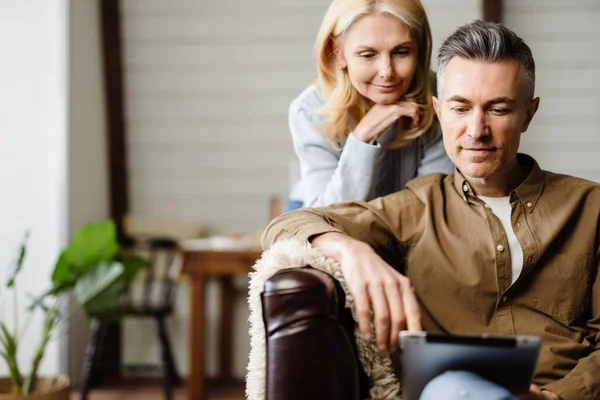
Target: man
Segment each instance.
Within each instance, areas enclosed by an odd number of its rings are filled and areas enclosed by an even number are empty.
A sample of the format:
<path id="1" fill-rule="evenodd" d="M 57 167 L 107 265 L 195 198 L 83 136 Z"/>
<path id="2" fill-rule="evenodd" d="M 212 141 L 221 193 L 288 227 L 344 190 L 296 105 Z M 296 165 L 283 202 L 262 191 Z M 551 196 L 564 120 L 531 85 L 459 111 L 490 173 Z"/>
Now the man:
<path id="1" fill-rule="evenodd" d="M 477 21 L 460 28 L 443 43 L 438 56 L 438 98 L 434 97 L 434 106 L 442 127 L 445 149 L 457 167 L 455 173 L 448 176 L 436 174 L 418 178 L 408 183 L 405 190 L 368 202 L 347 202 L 323 208 L 301 210 L 282 215 L 271 223 L 263 237 L 264 248 L 284 237 L 294 237 L 303 242 L 308 240 L 325 255 L 338 260 L 354 300 L 360 329 L 365 338 L 374 337 L 369 327 L 369 308 L 374 310 L 376 344 L 382 349 L 395 349 L 400 329 L 438 331 L 457 334 L 486 333 L 496 335 L 532 334 L 541 336 L 543 344 L 531 392 L 527 398 L 576 400 L 600 398 L 600 192 L 600 185 L 580 179 L 543 171 L 531 157 L 517 153 L 521 134 L 526 131 L 538 108 L 540 98 L 534 98 L 535 72 L 534 61 L 529 47 L 513 32 L 501 25 Z M 478 376 L 461 375 L 454 379 L 475 394 L 469 398 L 478 398 Z M 440 389 L 431 386 L 437 378 L 425 390 L 429 393 Z M 513 398 L 506 393 L 493 398 Z"/>

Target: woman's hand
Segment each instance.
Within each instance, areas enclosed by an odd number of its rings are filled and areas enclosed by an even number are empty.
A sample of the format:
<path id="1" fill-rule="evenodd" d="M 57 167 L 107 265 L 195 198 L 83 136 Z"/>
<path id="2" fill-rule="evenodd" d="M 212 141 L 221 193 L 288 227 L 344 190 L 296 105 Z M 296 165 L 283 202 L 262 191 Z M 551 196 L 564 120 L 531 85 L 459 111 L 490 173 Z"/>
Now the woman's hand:
<path id="1" fill-rule="evenodd" d="M 366 143 L 373 144 L 389 126 L 402 117 L 407 117 L 411 119 L 411 127 L 417 126 L 421 116 L 421 107 L 415 103 L 404 101 L 391 104 L 377 104 L 373 105 L 357 125 L 353 133 L 356 138 Z"/>
<path id="2" fill-rule="evenodd" d="M 398 333 L 405 329 L 416 331 L 421 331 L 420 310 L 410 280 L 381 259 L 369 245 L 339 233 L 325 233 L 312 240 L 313 247 L 319 249 L 321 253 L 338 261 L 351 294 L 354 298 L 355 314 L 358 320 L 360 332 L 369 341 L 372 337 L 370 318 L 370 309 L 373 309 L 377 345 L 380 350 L 396 350 L 398 343 Z"/>

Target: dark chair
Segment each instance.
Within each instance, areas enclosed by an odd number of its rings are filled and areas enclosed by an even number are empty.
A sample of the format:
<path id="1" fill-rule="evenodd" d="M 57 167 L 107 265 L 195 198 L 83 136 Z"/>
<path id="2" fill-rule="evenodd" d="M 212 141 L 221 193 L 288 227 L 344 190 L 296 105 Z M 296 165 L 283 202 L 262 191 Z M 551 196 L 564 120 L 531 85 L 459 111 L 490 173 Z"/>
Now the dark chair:
<path id="1" fill-rule="evenodd" d="M 266 387 L 266 400 L 322 400 L 355 400 L 369 398 L 369 386 L 367 377 L 358 359 L 354 335 L 354 321 L 349 310 L 345 306 L 345 295 L 339 283 L 330 275 L 312 268 L 304 268 L 283 270 L 271 277 L 266 283 L 261 297 L 267 344 Z"/>
<path id="2" fill-rule="evenodd" d="M 127 237 L 121 241 L 122 251 L 137 253 L 148 258 L 149 265 L 141 274 L 141 293 L 137 293 L 133 284 L 128 288 L 123 296 L 120 312 L 124 317 L 151 318 L 155 319 L 157 326 L 157 334 L 161 349 L 161 363 L 158 368 L 162 376 L 165 399 L 169 400 L 173 398 L 173 385 L 180 385 L 182 381 L 176 369 L 173 358 L 164 319 L 172 313 L 176 282 L 172 275 L 177 246 L 176 241 L 166 238 L 135 238 Z M 90 335 L 86 350 L 82 374 L 81 391 L 81 400 L 86 400 L 89 389 L 97 372 L 101 371 L 102 367 L 100 358 L 110 322 L 99 318 L 91 318 Z M 157 369 L 144 365 L 120 365 L 122 371 L 135 371 L 142 372 Z M 158 299 L 154 294 L 158 288 Z"/>

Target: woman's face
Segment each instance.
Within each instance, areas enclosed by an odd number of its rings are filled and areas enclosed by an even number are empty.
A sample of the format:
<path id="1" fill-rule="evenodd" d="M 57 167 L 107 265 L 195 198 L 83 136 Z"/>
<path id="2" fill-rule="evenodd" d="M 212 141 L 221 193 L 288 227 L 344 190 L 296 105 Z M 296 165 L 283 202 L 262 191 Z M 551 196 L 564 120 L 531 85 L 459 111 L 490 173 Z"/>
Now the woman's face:
<path id="1" fill-rule="evenodd" d="M 417 47 L 408 28 L 395 17 L 384 14 L 373 14 L 361 18 L 355 22 L 342 40 L 342 44 L 336 55 L 340 66 L 347 70 L 351 83 L 360 94 L 374 103 L 387 104 L 397 102 L 407 90 L 412 80 L 417 64 Z"/>

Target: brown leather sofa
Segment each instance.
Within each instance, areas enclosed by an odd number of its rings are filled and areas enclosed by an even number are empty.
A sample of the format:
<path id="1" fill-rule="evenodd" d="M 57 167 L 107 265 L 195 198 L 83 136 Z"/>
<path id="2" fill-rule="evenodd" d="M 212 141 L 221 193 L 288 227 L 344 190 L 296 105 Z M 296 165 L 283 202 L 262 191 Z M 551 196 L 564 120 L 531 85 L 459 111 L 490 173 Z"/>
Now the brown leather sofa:
<path id="1" fill-rule="evenodd" d="M 284 270 L 276 274 L 267 281 L 261 298 L 267 343 L 266 400 L 318 400 L 322 399 L 333 400 L 340 399 L 351 400 L 368 398 L 368 383 L 367 378 L 358 360 L 354 337 L 354 322 L 349 310 L 344 307 L 345 295 L 339 283 L 329 275 L 307 266 L 303 268 Z"/>

